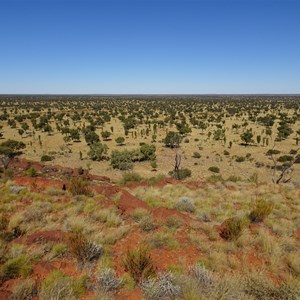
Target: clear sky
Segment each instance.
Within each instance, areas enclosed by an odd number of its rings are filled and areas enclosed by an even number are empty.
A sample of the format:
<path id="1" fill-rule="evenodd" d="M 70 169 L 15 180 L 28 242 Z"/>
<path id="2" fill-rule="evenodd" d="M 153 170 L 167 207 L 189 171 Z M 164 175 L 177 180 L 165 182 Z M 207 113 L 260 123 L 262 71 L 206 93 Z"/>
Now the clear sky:
<path id="1" fill-rule="evenodd" d="M 300 0 L 182 0 L 52 0 L 29 1 L 25 0 L 0 0 L 0 93 L 80 93 L 84 94 L 129 93 L 169 93 L 194 94 L 217 93 L 300 93 Z"/>

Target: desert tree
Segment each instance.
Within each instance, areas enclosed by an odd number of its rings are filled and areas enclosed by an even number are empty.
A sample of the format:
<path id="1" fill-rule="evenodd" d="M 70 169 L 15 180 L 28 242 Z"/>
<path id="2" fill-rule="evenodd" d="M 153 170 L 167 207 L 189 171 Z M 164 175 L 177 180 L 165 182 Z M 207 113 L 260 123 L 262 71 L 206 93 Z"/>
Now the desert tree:
<path id="1" fill-rule="evenodd" d="M 17 156 L 22 154 L 22 151 L 20 151 L 26 147 L 26 145 L 22 142 L 11 140 L 10 139 L 0 144 L 0 160 L 5 170 L 6 169 L 7 169 L 11 161 Z"/>

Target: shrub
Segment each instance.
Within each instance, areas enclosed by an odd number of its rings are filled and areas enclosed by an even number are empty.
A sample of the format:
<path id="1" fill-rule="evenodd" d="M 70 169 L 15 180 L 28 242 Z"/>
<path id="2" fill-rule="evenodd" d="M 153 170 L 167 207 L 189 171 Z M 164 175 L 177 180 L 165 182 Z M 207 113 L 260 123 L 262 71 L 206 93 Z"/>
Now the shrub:
<path id="1" fill-rule="evenodd" d="M 89 185 L 88 180 L 83 177 L 72 177 L 71 182 L 70 180 L 70 185 L 69 189 L 73 196 L 74 195 L 85 195 L 90 196 L 91 194 L 91 192 L 88 187 Z"/>
<path id="2" fill-rule="evenodd" d="M 221 175 L 214 175 L 216 174 L 212 175 L 207 178 L 206 177 L 206 181 L 212 183 L 219 182 L 223 182 L 224 180 Z"/>
<path id="3" fill-rule="evenodd" d="M 113 269 L 109 268 L 103 268 L 105 269 L 101 270 L 99 274 L 96 278 L 97 283 L 101 290 L 105 292 L 110 292 L 114 291 L 120 287 L 122 282 L 116 275 L 115 271 Z"/>
<path id="4" fill-rule="evenodd" d="M 1 278 L 5 279 L 5 280 L 13 278 L 20 276 L 24 276 L 25 277 L 29 275 L 32 271 L 31 265 L 29 257 L 25 255 L 21 255 L 21 256 L 16 257 L 8 260 L 4 263 L 1 269 Z"/>
<path id="5" fill-rule="evenodd" d="M 132 211 L 131 216 L 132 217 L 134 221 L 139 222 L 143 217 L 151 215 L 150 214 L 150 213 L 147 209 L 141 208 L 136 208 L 136 209 Z"/>
<path id="6" fill-rule="evenodd" d="M 250 221 L 255 223 L 262 222 L 272 211 L 274 207 L 274 204 L 269 201 L 267 201 L 264 199 L 258 199 L 255 204 L 255 205 L 254 209 L 250 212 L 249 217 Z"/>
<path id="7" fill-rule="evenodd" d="M 52 156 L 48 155 L 42 155 L 41 160 L 43 162 L 52 161 L 54 158 Z"/>
<path id="8" fill-rule="evenodd" d="M 123 260 L 124 268 L 125 266 L 125 271 L 129 273 L 135 281 L 136 282 L 141 282 L 141 281 L 146 279 L 151 276 L 155 275 L 155 269 L 151 256 L 150 256 L 148 247 L 147 247 L 143 245 L 139 247 L 139 248 L 131 250 L 127 250 L 127 251 Z"/>
<path id="9" fill-rule="evenodd" d="M 211 288 L 214 283 L 215 279 L 212 273 L 205 268 L 206 267 L 199 263 L 198 263 L 194 265 L 195 266 L 189 268 L 189 272 L 193 278 L 195 278 L 197 282 L 201 287 L 203 289 Z"/>
<path id="10" fill-rule="evenodd" d="M 166 272 L 168 273 L 162 273 L 155 279 L 149 279 L 143 282 L 142 284 L 142 288 L 145 298 L 149 300 L 161 300 L 176 299 L 181 296 L 182 290 L 181 292 L 181 287 L 177 284 L 175 278 L 171 272 Z"/>
<path id="11" fill-rule="evenodd" d="M 142 230 L 146 232 L 149 232 L 155 229 L 156 227 L 156 225 L 152 217 L 150 216 L 146 216 L 144 217 L 140 220 L 139 225 Z"/>
<path id="12" fill-rule="evenodd" d="M 280 151 L 275 149 L 269 149 L 266 154 L 268 156 L 279 154 L 280 154 Z"/>
<path id="13" fill-rule="evenodd" d="M 220 235 L 223 239 L 228 240 L 235 240 L 241 236 L 243 230 L 247 223 L 246 223 L 245 219 L 244 219 L 237 217 L 233 217 L 224 221 L 220 229 Z"/>
<path id="14" fill-rule="evenodd" d="M 150 245 L 154 248 L 164 248 L 169 247 L 167 248 L 175 249 L 179 248 L 179 245 L 177 241 L 174 236 L 168 233 L 164 232 L 158 232 L 156 233 L 150 237 L 149 242 Z"/>
<path id="15" fill-rule="evenodd" d="M 182 197 L 176 202 L 174 207 L 179 210 L 182 211 L 193 213 L 195 210 L 195 206 L 193 200 L 187 197 Z"/>
<path id="16" fill-rule="evenodd" d="M 245 157 L 241 156 L 237 156 L 239 157 L 236 157 L 235 161 L 238 162 L 244 162 L 245 161 Z"/>
<path id="17" fill-rule="evenodd" d="M 174 178 L 180 180 L 182 180 L 186 178 L 191 176 L 191 170 L 187 169 L 188 168 L 185 168 L 181 169 L 177 172 L 176 172 L 173 170 L 169 172 L 169 176 L 170 175 Z"/>
<path id="18" fill-rule="evenodd" d="M 108 148 L 107 145 L 103 144 L 99 143 L 101 142 L 98 142 L 90 144 L 90 151 L 88 152 L 88 156 L 94 161 L 100 161 L 106 159 L 106 156 Z"/>
<path id="19" fill-rule="evenodd" d="M 123 144 L 125 140 L 125 138 L 121 136 L 120 136 L 115 139 L 115 140 L 117 144 L 121 146 Z"/>
<path id="20" fill-rule="evenodd" d="M 111 164 L 114 169 L 125 170 L 130 170 L 133 168 L 132 155 L 128 150 L 123 150 L 125 151 L 113 151 L 111 155 Z"/>
<path id="21" fill-rule="evenodd" d="M 178 218 L 174 216 L 172 216 L 168 218 L 166 222 L 166 226 L 169 228 L 174 228 L 178 229 L 177 228 L 181 227 L 182 223 L 182 221 Z"/>
<path id="22" fill-rule="evenodd" d="M 142 178 L 138 173 L 134 172 L 127 172 L 122 175 L 121 184 L 125 184 L 134 182 L 138 182 L 142 181 Z"/>
<path id="23" fill-rule="evenodd" d="M 192 157 L 195 158 L 199 158 L 197 159 L 201 158 L 201 154 L 198 152 L 194 152 Z"/>
<path id="24" fill-rule="evenodd" d="M 208 170 L 214 173 L 219 173 L 220 171 L 220 169 L 218 167 L 214 166 L 211 167 L 210 166 Z"/>
<path id="25" fill-rule="evenodd" d="M 37 177 L 37 172 L 35 168 L 34 167 L 30 167 L 27 171 L 27 175 L 30 177 Z"/>
<path id="26" fill-rule="evenodd" d="M 33 279 L 29 279 L 22 282 L 21 282 L 14 287 L 12 294 L 9 299 L 12 300 L 17 300 L 32 299 L 36 294 L 35 282 Z"/>
<path id="27" fill-rule="evenodd" d="M 181 138 L 178 132 L 169 131 L 166 136 L 164 140 L 164 143 L 166 147 L 175 148 L 179 147 L 179 146 L 181 139 Z"/>
<path id="28" fill-rule="evenodd" d="M 41 288 L 39 294 L 39 299 L 44 300 L 50 300 L 54 299 L 65 300 L 73 300 L 75 299 L 75 295 L 72 284 L 72 279 L 66 276 L 60 271 L 53 271 L 43 280 L 41 284 Z"/>
<path id="29" fill-rule="evenodd" d="M 68 247 L 70 252 L 81 262 L 92 261 L 99 258 L 103 253 L 103 251 L 102 246 L 97 244 L 94 242 L 89 240 L 85 237 L 81 231 L 77 231 L 69 233 L 68 240 Z"/>
<path id="30" fill-rule="evenodd" d="M 225 149 L 223 153 L 225 156 L 229 156 L 230 154 L 230 152 L 226 150 Z"/>
<path id="31" fill-rule="evenodd" d="M 284 156 L 280 156 L 277 160 L 279 162 L 289 162 L 293 160 L 293 156 L 287 155 L 282 155 Z"/>

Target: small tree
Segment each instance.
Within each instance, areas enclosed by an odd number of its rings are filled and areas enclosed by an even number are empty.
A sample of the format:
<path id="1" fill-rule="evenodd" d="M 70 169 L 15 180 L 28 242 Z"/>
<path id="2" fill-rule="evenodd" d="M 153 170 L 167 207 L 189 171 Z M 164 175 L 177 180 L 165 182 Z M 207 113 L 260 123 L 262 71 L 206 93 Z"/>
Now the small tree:
<path id="1" fill-rule="evenodd" d="M 15 157 L 22 154 L 22 153 L 20 150 L 25 148 L 26 146 L 23 142 L 19 142 L 14 140 L 8 140 L 0 144 L 0 160 L 4 168 L 7 169 L 9 165 L 9 164 L 13 159 Z"/>
<path id="2" fill-rule="evenodd" d="M 178 148 L 181 140 L 179 133 L 171 131 L 169 131 L 166 136 L 164 140 L 164 143 L 166 147 L 174 148 Z"/>
<path id="3" fill-rule="evenodd" d="M 98 161 L 102 160 L 106 158 L 107 151 L 108 149 L 107 145 L 102 144 L 99 142 L 97 142 L 90 145 L 90 152 L 89 150 L 88 155 L 92 160 L 96 160 Z"/>
<path id="4" fill-rule="evenodd" d="M 121 137 L 119 137 L 115 139 L 116 143 L 120 146 L 124 144 L 125 138 L 120 136 Z"/>
<path id="5" fill-rule="evenodd" d="M 246 145 L 246 146 L 251 143 L 253 143 L 253 135 L 252 130 L 249 129 L 247 130 L 240 136 L 243 142 L 244 141 Z"/>
<path id="6" fill-rule="evenodd" d="M 106 141 L 108 140 L 111 135 L 111 132 L 107 131 L 103 131 L 101 134 L 102 138 Z"/>

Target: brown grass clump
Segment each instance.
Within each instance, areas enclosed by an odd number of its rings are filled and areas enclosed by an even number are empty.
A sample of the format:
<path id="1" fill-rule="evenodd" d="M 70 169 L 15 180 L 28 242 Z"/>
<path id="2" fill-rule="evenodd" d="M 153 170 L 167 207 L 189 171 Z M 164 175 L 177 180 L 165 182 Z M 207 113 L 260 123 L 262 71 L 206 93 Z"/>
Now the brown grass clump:
<path id="1" fill-rule="evenodd" d="M 143 280 L 155 275 L 156 271 L 151 257 L 149 253 L 149 249 L 147 246 L 143 245 L 136 250 L 127 250 L 127 251 L 123 260 L 124 268 L 125 266 L 125 271 L 129 273 L 132 277 L 136 283 L 140 282 Z"/>
<path id="2" fill-rule="evenodd" d="M 89 185 L 87 179 L 80 177 L 73 177 L 70 182 L 70 184 L 69 189 L 73 196 L 79 195 L 83 195 L 90 196 L 91 194 L 91 192 L 88 187 Z"/>
<path id="3" fill-rule="evenodd" d="M 269 201 L 266 201 L 266 200 L 262 198 L 263 199 L 259 199 L 256 201 L 254 209 L 250 212 L 249 217 L 249 218 L 252 223 L 258 223 L 263 221 L 272 211 L 274 207 L 274 204 Z"/>
<path id="4" fill-rule="evenodd" d="M 247 224 L 247 221 L 243 218 L 236 217 L 232 217 L 224 221 L 220 229 L 220 235 L 223 239 L 228 240 L 234 240 L 238 239 L 241 235 L 243 231 L 243 230 Z"/>

